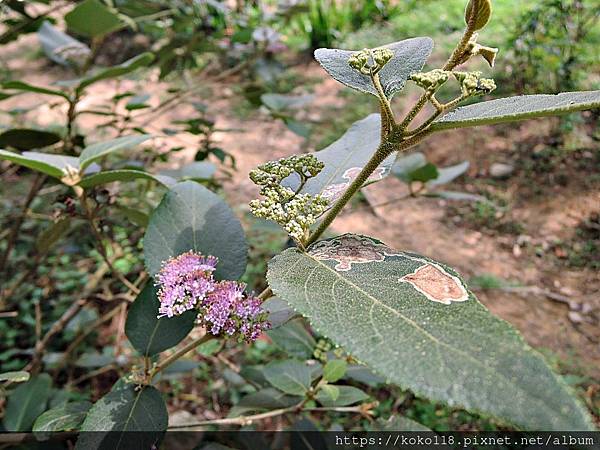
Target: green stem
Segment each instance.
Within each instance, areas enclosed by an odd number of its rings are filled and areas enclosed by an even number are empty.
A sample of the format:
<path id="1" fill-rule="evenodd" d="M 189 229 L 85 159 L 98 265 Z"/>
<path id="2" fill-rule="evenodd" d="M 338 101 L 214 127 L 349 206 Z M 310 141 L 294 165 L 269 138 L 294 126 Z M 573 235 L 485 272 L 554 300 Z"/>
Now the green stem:
<path id="1" fill-rule="evenodd" d="M 157 374 L 176 361 L 198 346 L 204 343 L 216 338 L 216 336 L 209 334 L 203 336 L 192 341 L 165 359 L 157 364 L 152 370 L 147 373 L 147 380 L 149 381 L 153 379 Z"/>
<path id="2" fill-rule="evenodd" d="M 309 237 L 306 243 L 306 248 L 314 243 L 326 230 L 345 206 L 355 194 L 355 193 L 361 189 L 369 177 L 390 154 L 395 151 L 401 152 L 407 150 L 423 140 L 427 136 L 430 134 L 430 130 L 425 130 L 397 144 L 388 141 L 381 144 L 377 150 L 355 179 L 346 190 L 342 196 L 328 212 L 317 228 Z"/>

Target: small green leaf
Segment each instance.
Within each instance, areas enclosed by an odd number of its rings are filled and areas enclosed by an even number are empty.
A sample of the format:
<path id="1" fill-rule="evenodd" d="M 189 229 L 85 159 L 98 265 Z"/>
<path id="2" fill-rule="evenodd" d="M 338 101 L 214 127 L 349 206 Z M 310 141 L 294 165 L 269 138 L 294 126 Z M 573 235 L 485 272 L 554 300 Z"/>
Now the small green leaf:
<path id="1" fill-rule="evenodd" d="M 119 380 L 113 387 L 111 391 L 94 404 L 88 413 L 81 427 L 81 433 L 75 447 L 76 450 L 97 450 L 101 449 L 124 450 L 135 448 L 149 449 L 153 447 L 157 448 L 168 425 L 168 412 L 164 401 L 160 392 L 151 386 L 138 386 Z"/>
<path id="2" fill-rule="evenodd" d="M 236 280 L 244 273 L 246 265 L 247 246 L 243 229 L 239 221 L 231 209 L 220 197 L 196 182 L 187 181 L 176 184 L 164 197 L 152 214 L 144 238 L 144 254 L 146 266 L 149 272 L 153 277 L 160 269 L 163 261 L 191 250 L 215 256 L 219 259 L 215 273 L 216 278 L 221 279 Z"/>
<path id="3" fill-rule="evenodd" d="M 297 135 L 306 139 L 310 136 L 311 132 L 311 128 L 307 124 L 303 123 L 291 118 L 287 118 L 283 120 L 288 129 Z"/>
<path id="4" fill-rule="evenodd" d="M 273 291 L 309 320 L 314 328 L 392 382 L 421 396 L 499 417 L 520 427 L 536 430 L 591 430 L 592 426 L 588 414 L 562 380 L 554 374 L 540 355 L 529 347 L 509 324 L 495 317 L 478 301 L 455 271 L 440 263 L 419 255 L 395 250 L 372 238 L 348 234 L 316 243 L 305 252 L 290 248 L 270 261 L 267 277 Z"/>
<path id="5" fill-rule="evenodd" d="M 600 108 L 600 90 L 594 91 L 568 92 L 552 95 L 528 95 L 503 98 L 489 101 L 485 101 L 462 107 L 450 112 L 433 123 L 431 129 L 435 131 L 441 130 L 494 124 L 550 116 L 565 114 L 573 112 Z"/>
<path id="6" fill-rule="evenodd" d="M 96 351 L 91 351 L 91 352 L 82 354 L 74 363 L 76 367 L 84 368 L 89 369 L 93 369 L 110 365 L 115 362 L 114 356 L 100 353 Z"/>
<path id="7" fill-rule="evenodd" d="M 1 84 L 1 87 L 4 89 L 16 90 L 20 91 L 37 93 L 55 96 L 59 96 L 69 100 L 68 94 L 62 91 L 50 89 L 29 84 L 24 82 L 18 81 L 9 81 Z"/>
<path id="8" fill-rule="evenodd" d="M 5 146 L 14 148 L 21 151 L 43 148 L 54 144 L 61 141 L 61 136 L 55 133 L 42 130 L 19 128 L 14 128 L 6 131 L 0 134 L 0 146 Z"/>
<path id="9" fill-rule="evenodd" d="M 0 381 L 7 381 L 17 383 L 25 382 L 29 380 L 30 376 L 29 372 L 23 371 L 13 371 L 9 372 L 0 373 Z"/>
<path id="10" fill-rule="evenodd" d="M 151 53 L 145 52 L 116 66 L 106 68 L 98 71 L 91 75 L 75 81 L 79 82 L 75 90 L 80 93 L 87 87 L 92 84 L 105 79 L 120 77 L 136 70 L 139 68 L 148 66 L 154 59 L 154 57 Z"/>
<path id="11" fill-rule="evenodd" d="M 419 72 L 423 67 L 433 48 L 433 40 L 428 37 L 417 37 L 382 46 L 393 51 L 394 56 L 383 68 L 378 74 L 386 96 L 390 98 L 397 92 L 403 89 L 407 79 L 414 73 Z M 348 60 L 356 51 L 322 48 L 315 51 L 315 57 L 324 69 L 335 79 L 345 85 L 354 89 L 377 96 L 377 92 L 370 77 L 350 67 Z"/>
<path id="12" fill-rule="evenodd" d="M 157 318 L 160 302 L 157 296 L 157 289 L 150 281 L 137 297 L 129 309 L 125 328 L 125 332 L 132 345 L 141 355 L 149 357 L 164 351 L 176 345 L 184 339 L 194 327 L 197 312 L 191 310 L 179 316 L 170 318 L 166 317 Z"/>
<path id="13" fill-rule="evenodd" d="M 417 181 L 425 183 L 431 180 L 435 180 L 439 175 L 437 167 L 431 163 L 426 163 L 425 165 L 413 171 L 409 175 L 411 181 Z"/>
<path id="14" fill-rule="evenodd" d="M 47 374 L 41 374 L 31 378 L 26 382 L 20 385 L 10 393 L 7 404 L 4 416 L 3 423 L 7 431 L 18 431 L 23 432 L 30 431 L 35 419 L 44 411 L 51 392 L 52 378 Z"/>
<path id="15" fill-rule="evenodd" d="M 104 171 L 84 177 L 78 184 L 80 186 L 85 189 L 104 184 L 120 181 L 124 182 L 139 179 L 145 179 L 154 181 L 166 187 L 172 186 L 177 183 L 173 178 L 163 175 L 156 175 L 139 170 L 127 170 L 112 170 Z"/>
<path id="16" fill-rule="evenodd" d="M 391 169 L 391 173 L 406 183 L 410 183 L 412 181 L 410 174 L 428 163 L 424 154 L 419 152 L 415 152 L 407 155 L 399 154 Z"/>
<path id="17" fill-rule="evenodd" d="M 245 396 L 233 407 L 234 411 L 229 413 L 229 417 L 233 417 L 250 412 L 259 411 L 263 411 L 289 407 L 299 403 L 302 399 L 302 397 L 296 396 L 291 396 L 273 388 L 263 388 L 263 389 Z"/>
<path id="18" fill-rule="evenodd" d="M 376 374 L 370 369 L 367 366 L 355 364 L 348 367 L 346 374 L 345 379 L 353 380 L 367 385 L 372 387 L 376 387 L 380 385 L 385 384 L 385 379 L 382 377 Z"/>
<path id="19" fill-rule="evenodd" d="M 324 407 L 338 407 L 351 405 L 365 400 L 369 397 L 365 392 L 355 387 L 349 386 L 337 386 L 339 393 L 338 397 L 334 400 L 328 395 L 320 390 L 315 397 Z"/>
<path id="20" fill-rule="evenodd" d="M 271 338 L 274 344 L 286 352 L 291 356 L 303 359 L 308 359 L 312 357 L 316 343 L 313 337 L 307 330 L 302 319 L 293 320 L 278 328 L 267 331 L 267 335 Z"/>
<path id="21" fill-rule="evenodd" d="M 345 376 L 348 366 L 347 362 L 344 360 L 337 359 L 335 360 L 331 360 L 327 362 L 323 370 L 323 376 L 327 382 L 333 383 L 336 382 Z"/>
<path id="22" fill-rule="evenodd" d="M 468 24 L 470 21 L 473 14 L 475 14 L 473 25 L 473 30 L 477 31 L 485 27 L 489 20 L 491 16 L 492 12 L 492 5 L 491 0 L 469 0 L 465 10 L 465 22 Z"/>
<path id="23" fill-rule="evenodd" d="M 328 397 L 331 402 L 336 402 L 340 395 L 340 390 L 337 386 L 328 384 L 326 384 L 320 387 L 319 393 L 322 393 L 322 395 Z"/>
<path id="24" fill-rule="evenodd" d="M 132 135 L 130 136 L 125 136 L 91 145 L 84 148 L 79 157 L 79 164 L 82 169 L 84 169 L 92 163 L 111 153 L 131 148 L 136 146 L 146 141 L 152 137 L 151 135 Z"/>
<path id="25" fill-rule="evenodd" d="M 67 403 L 47 411 L 40 415 L 36 420 L 33 426 L 33 431 L 38 439 L 46 439 L 50 436 L 49 433 L 56 432 L 77 430 L 84 420 L 88 411 L 92 407 L 91 402 L 83 401 L 79 402 Z"/>
<path id="26" fill-rule="evenodd" d="M 108 8 L 100 0 L 84 0 L 63 17 L 69 29 L 78 34 L 92 38 L 97 38 L 103 36 L 119 29 L 125 25 L 118 16 Z"/>
<path id="27" fill-rule="evenodd" d="M 120 213 L 121 213 L 133 224 L 143 228 L 146 228 L 149 221 L 149 216 L 146 212 L 131 208 L 121 205 L 116 205 L 116 207 Z"/>
<path id="28" fill-rule="evenodd" d="M 272 93 L 266 93 L 261 96 L 261 100 L 263 104 L 273 111 L 278 112 L 290 109 L 304 107 L 313 101 L 315 97 L 314 95 L 303 95 L 299 96 L 287 95 Z"/>
<path id="29" fill-rule="evenodd" d="M 274 361 L 265 366 L 264 375 L 267 381 L 273 386 L 281 391 L 291 395 L 303 396 L 307 392 L 311 385 L 311 369 L 304 363 L 294 360 L 286 360 L 282 361 Z"/>
<path id="30" fill-rule="evenodd" d="M 468 161 L 464 161 L 464 162 L 451 166 L 441 168 L 437 168 L 438 174 L 437 178 L 431 180 L 427 183 L 428 187 L 433 187 L 449 183 L 467 171 L 470 165 Z"/>
<path id="31" fill-rule="evenodd" d="M 0 149 L 0 160 L 4 159 L 25 167 L 41 172 L 56 178 L 62 178 L 65 174 L 64 170 L 69 166 L 75 169 L 79 168 L 79 161 L 76 157 L 42 153 L 36 152 L 24 152 L 20 154 L 3 150 Z"/>
<path id="32" fill-rule="evenodd" d="M 69 231 L 71 223 L 71 218 L 63 218 L 53 223 L 48 228 L 44 229 L 36 240 L 36 248 L 39 253 L 43 255 L 47 253 L 54 244 L 58 241 Z"/>

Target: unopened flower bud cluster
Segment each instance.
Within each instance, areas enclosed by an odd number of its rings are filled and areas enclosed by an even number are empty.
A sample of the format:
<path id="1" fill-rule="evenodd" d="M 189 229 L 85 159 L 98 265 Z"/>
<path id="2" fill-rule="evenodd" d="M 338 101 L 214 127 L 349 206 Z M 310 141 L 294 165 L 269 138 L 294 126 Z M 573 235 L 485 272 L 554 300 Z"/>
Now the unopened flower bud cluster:
<path id="1" fill-rule="evenodd" d="M 328 202 L 320 195 L 300 194 L 287 187 L 281 185 L 283 180 L 293 174 L 297 174 L 302 182 L 317 175 L 325 167 L 314 155 L 296 155 L 291 157 L 269 162 L 260 166 L 250 172 L 250 177 L 253 182 L 261 187 L 260 194 L 266 198 L 259 200 L 250 201 L 251 212 L 257 217 L 275 221 L 296 241 L 301 242 L 306 236 L 310 227 L 326 209 Z"/>
<path id="2" fill-rule="evenodd" d="M 328 353 L 332 348 L 331 342 L 325 339 L 318 339 L 317 343 L 313 352 L 313 357 L 323 363 L 326 363 L 328 359 Z"/>
<path id="3" fill-rule="evenodd" d="M 412 74 L 409 79 L 415 82 L 419 86 L 426 90 L 436 90 L 444 84 L 448 79 L 451 73 L 451 72 L 440 69 L 436 69 L 428 72 L 420 72 Z"/>
<path id="4" fill-rule="evenodd" d="M 394 52 L 388 48 L 378 48 L 373 50 L 367 49 L 363 49 L 362 51 L 355 53 L 349 58 L 348 63 L 351 67 L 365 75 L 369 75 L 377 72 L 383 68 L 394 56 Z"/>
<path id="5" fill-rule="evenodd" d="M 481 78 L 482 73 L 478 71 L 473 72 L 451 72 L 461 84 L 463 95 L 480 95 L 487 94 L 496 89 L 496 85 L 494 79 L 485 78 Z"/>

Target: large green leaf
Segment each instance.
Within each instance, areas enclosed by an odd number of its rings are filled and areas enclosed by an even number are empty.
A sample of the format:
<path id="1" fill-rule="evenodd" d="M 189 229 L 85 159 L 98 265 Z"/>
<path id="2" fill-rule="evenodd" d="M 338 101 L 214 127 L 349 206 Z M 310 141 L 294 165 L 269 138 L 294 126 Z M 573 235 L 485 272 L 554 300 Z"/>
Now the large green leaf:
<path id="1" fill-rule="evenodd" d="M 78 184 L 80 187 L 87 188 L 118 181 L 131 181 L 137 179 L 145 179 L 157 182 L 166 187 L 173 186 L 177 181 L 167 175 L 156 175 L 139 170 L 132 170 L 126 169 L 124 170 L 115 170 L 103 171 L 83 178 Z"/>
<path id="2" fill-rule="evenodd" d="M 79 157 L 79 163 L 81 168 L 85 168 L 94 162 L 111 153 L 127 149 L 134 147 L 151 138 L 151 135 L 132 135 L 130 136 L 125 136 L 102 142 L 91 145 L 84 148 Z"/>
<path id="3" fill-rule="evenodd" d="M 0 149 L 0 160 L 4 159 L 25 167 L 41 172 L 56 178 L 62 178 L 65 174 L 64 170 L 69 166 L 75 169 L 79 167 L 79 160 L 75 157 L 35 152 L 24 152 L 20 154 L 3 150 Z"/>
<path id="4" fill-rule="evenodd" d="M 100 70 L 91 75 L 78 80 L 78 84 L 76 90 L 80 92 L 90 85 L 98 81 L 106 79 L 120 77 L 136 70 L 139 68 L 147 66 L 152 62 L 154 58 L 153 54 L 146 52 L 130 59 L 118 65 Z"/>
<path id="5" fill-rule="evenodd" d="M 168 424 L 168 412 L 164 401 L 160 392 L 151 386 L 138 386 L 119 380 L 108 394 L 101 398 L 89 411 L 81 427 L 81 433 L 76 445 L 76 450 L 94 450 L 98 449 L 127 450 L 134 448 L 147 449 L 157 447 Z"/>
<path id="6" fill-rule="evenodd" d="M 46 433 L 55 432 L 77 430 L 84 420 L 88 411 L 92 405 L 89 401 L 67 403 L 47 411 L 40 415 L 35 421 L 33 426 L 33 430 L 38 438 L 41 436 L 46 436 Z"/>
<path id="7" fill-rule="evenodd" d="M 550 370 L 541 356 L 527 345 L 519 334 L 506 322 L 493 316 L 469 291 L 455 271 L 426 257 L 394 250 L 371 238 L 355 235 L 344 235 L 316 243 L 305 253 L 290 248 L 274 258 L 269 264 L 268 279 L 274 293 L 308 318 L 315 329 L 346 349 L 351 354 L 403 388 L 409 388 L 419 395 L 499 417 L 521 427 L 536 430 L 586 430 L 592 427 L 585 411 L 573 397 L 566 384 Z"/>
<path id="8" fill-rule="evenodd" d="M 64 16 L 65 21 L 69 29 L 81 35 L 93 38 L 101 37 L 118 29 L 124 26 L 124 22 L 122 22 L 118 15 L 113 12 L 99 0 L 85 0 L 80 3 L 72 10 Z"/>
<path id="9" fill-rule="evenodd" d="M 27 83 L 19 81 L 9 81 L 1 84 L 1 86 L 4 89 L 16 90 L 20 91 L 37 93 L 62 97 L 68 100 L 69 96 L 65 92 L 37 86 Z"/>
<path id="10" fill-rule="evenodd" d="M 36 149 L 52 145 L 60 141 L 62 137 L 55 133 L 43 130 L 20 128 L 15 128 L 5 131 L 0 134 L 0 146 L 8 146 L 21 151 Z"/>
<path id="11" fill-rule="evenodd" d="M 15 390 L 10 393 L 5 411 L 3 424 L 7 431 L 19 431 L 21 432 L 30 431 L 35 419 L 44 411 L 51 392 L 52 378 L 47 374 L 41 374 L 31 378 L 28 381 L 19 385 Z"/>
<path id="12" fill-rule="evenodd" d="M 320 193 L 333 203 L 344 191 L 356 177 L 360 171 L 366 164 L 379 146 L 380 140 L 380 114 L 372 114 L 363 119 L 354 123 L 341 138 L 324 149 L 313 154 L 325 165 L 323 170 L 315 177 L 308 180 L 302 189 L 302 193 L 316 194 Z M 395 158 L 394 153 L 387 158 L 371 176 L 365 185 L 381 180 L 388 175 Z M 300 180 L 298 176 L 294 174 L 284 180 L 283 184 L 295 190 L 299 186 Z"/>
<path id="13" fill-rule="evenodd" d="M 482 102 L 462 107 L 450 112 L 433 123 L 430 129 L 439 130 L 487 125 L 562 114 L 579 111 L 600 108 L 600 90 L 595 91 L 567 92 L 554 95 L 529 95 L 510 97 Z"/>
<path id="14" fill-rule="evenodd" d="M 219 261 L 214 275 L 220 279 L 236 280 L 244 273 L 247 259 L 247 246 L 243 229 L 239 221 L 229 206 L 217 195 L 198 183 L 191 181 L 186 181 L 177 184 L 166 194 L 160 204 L 152 213 L 144 238 L 144 254 L 146 266 L 151 275 L 155 275 L 160 269 L 162 262 L 170 258 L 191 250 L 218 257 Z"/>
<path id="15" fill-rule="evenodd" d="M 386 96 L 390 98 L 397 92 L 402 90 L 409 76 L 421 70 L 428 58 L 433 48 L 433 40 L 428 37 L 417 37 L 382 46 L 388 48 L 394 52 L 394 56 L 378 74 Z M 378 95 L 370 77 L 359 72 L 348 65 L 348 58 L 357 51 L 321 48 L 315 51 L 315 57 L 321 65 L 333 78 L 347 86 L 366 93 Z"/>
<path id="16" fill-rule="evenodd" d="M 197 314 L 194 310 L 188 311 L 182 315 L 171 318 L 164 317 L 159 319 L 157 318 L 160 302 L 157 297 L 157 289 L 152 283 L 148 283 L 138 296 L 129 309 L 125 329 L 125 333 L 135 349 L 144 356 L 152 356 L 175 346 L 185 338 L 193 328 Z"/>

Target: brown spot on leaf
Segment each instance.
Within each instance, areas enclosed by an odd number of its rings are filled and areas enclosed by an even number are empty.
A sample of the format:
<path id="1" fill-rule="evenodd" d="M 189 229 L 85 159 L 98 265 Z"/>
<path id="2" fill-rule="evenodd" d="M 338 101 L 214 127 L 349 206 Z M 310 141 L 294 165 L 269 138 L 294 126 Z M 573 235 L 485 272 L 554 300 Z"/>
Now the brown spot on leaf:
<path id="1" fill-rule="evenodd" d="M 351 235 L 343 235 L 334 239 L 317 243 L 310 250 L 311 256 L 318 260 L 333 260 L 338 262 L 334 267 L 336 271 L 347 271 L 351 269 L 353 264 L 358 264 L 384 261 L 385 257 L 395 255 L 391 249 L 366 237 Z"/>
<path id="2" fill-rule="evenodd" d="M 413 272 L 402 277 L 399 281 L 409 283 L 430 300 L 444 304 L 449 305 L 453 302 L 462 302 L 468 300 L 468 294 L 460 279 L 447 273 L 442 267 L 429 263 L 418 268 Z"/>

